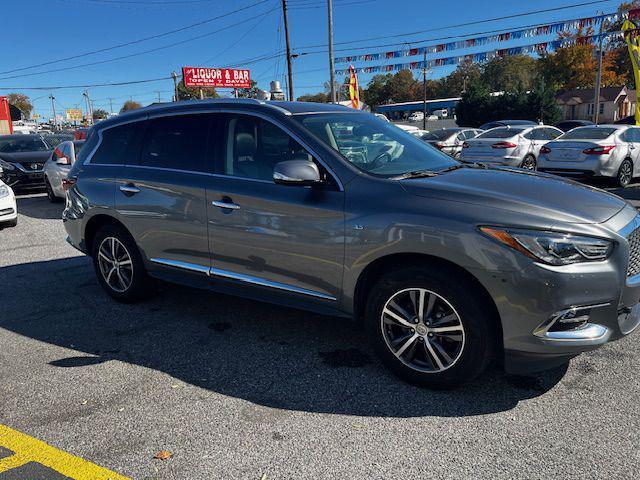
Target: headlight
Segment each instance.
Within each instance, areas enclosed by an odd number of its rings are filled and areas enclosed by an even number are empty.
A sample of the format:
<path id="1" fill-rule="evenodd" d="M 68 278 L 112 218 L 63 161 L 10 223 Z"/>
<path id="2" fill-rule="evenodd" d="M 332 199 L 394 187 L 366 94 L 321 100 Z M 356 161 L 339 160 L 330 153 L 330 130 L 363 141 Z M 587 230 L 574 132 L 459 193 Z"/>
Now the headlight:
<path id="1" fill-rule="evenodd" d="M 0 199 L 9 195 L 9 189 L 8 187 L 4 185 L 0 185 Z"/>
<path id="2" fill-rule="evenodd" d="M 0 167 L 3 169 L 8 171 L 16 169 L 14 165 L 10 163 L 0 159 Z"/>
<path id="3" fill-rule="evenodd" d="M 602 239 L 556 232 L 490 227 L 480 227 L 480 231 L 486 235 L 520 252 L 536 261 L 552 265 L 565 265 L 584 262 L 601 261 L 608 258 L 613 248 L 613 242 Z"/>

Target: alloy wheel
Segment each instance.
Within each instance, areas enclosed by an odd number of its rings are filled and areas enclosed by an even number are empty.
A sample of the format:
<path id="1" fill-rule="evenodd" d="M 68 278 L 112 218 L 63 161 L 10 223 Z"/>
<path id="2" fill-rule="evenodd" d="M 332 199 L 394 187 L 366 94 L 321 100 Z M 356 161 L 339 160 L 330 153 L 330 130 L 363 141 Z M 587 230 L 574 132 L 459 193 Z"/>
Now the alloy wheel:
<path id="1" fill-rule="evenodd" d="M 628 161 L 624 161 L 620 167 L 618 176 L 619 182 L 622 187 L 627 186 L 631 182 L 632 176 L 632 164 Z"/>
<path id="2" fill-rule="evenodd" d="M 423 288 L 409 288 L 397 292 L 386 302 L 381 315 L 381 328 L 386 345 L 399 360 L 410 368 L 427 373 L 439 373 L 452 367 L 461 357 L 465 343 L 465 331 L 460 316 L 452 305 L 441 295 Z"/>
<path id="3" fill-rule="evenodd" d="M 126 291 L 131 285 L 133 278 L 133 265 L 131 256 L 122 242 L 114 237 L 106 237 L 101 243 L 98 250 L 98 262 L 101 274 L 107 285 L 115 291 L 121 293 Z"/>
<path id="4" fill-rule="evenodd" d="M 522 163 L 521 168 L 532 171 L 536 170 L 536 162 L 534 158 L 530 156 L 526 157 L 525 157 Z"/>

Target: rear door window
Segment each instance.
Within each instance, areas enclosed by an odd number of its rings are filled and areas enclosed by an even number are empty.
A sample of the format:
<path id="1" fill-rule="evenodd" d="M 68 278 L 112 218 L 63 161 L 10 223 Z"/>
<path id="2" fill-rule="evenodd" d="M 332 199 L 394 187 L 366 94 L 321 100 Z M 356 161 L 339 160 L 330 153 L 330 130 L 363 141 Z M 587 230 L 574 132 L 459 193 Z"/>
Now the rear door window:
<path id="1" fill-rule="evenodd" d="M 92 164 L 116 165 L 137 164 L 138 160 L 142 127 L 142 122 L 134 122 L 106 129 L 102 131 L 102 142 L 93 156 L 91 160 Z M 86 144 L 92 144 L 89 139 Z"/>
<path id="2" fill-rule="evenodd" d="M 146 129 L 140 161 L 141 166 L 176 169 L 180 170 L 201 172 L 205 171 L 205 160 L 207 141 L 207 135 L 209 123 L 211 116 L 204 114 L 195 114 L 193 115 L 178 115 L 153 119 L 149 121 Z"/>

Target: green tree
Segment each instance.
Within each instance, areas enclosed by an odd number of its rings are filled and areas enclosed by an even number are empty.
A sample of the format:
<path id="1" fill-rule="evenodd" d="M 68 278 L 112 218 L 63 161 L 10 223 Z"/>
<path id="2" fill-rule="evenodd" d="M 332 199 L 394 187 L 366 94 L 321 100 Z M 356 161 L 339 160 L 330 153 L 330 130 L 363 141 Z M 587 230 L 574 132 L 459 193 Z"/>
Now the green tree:
<path id="1" fill-rule="evenodd" d="M 372 77 L 363 92 L 363 98 L 364 102 L 373 108 L 383 104 L 388 103 L 389 99 L 388 100 L 387 84 L 393 76 L 392 74 L 379 74 Z"/>
<path id="2" fill-rule="evenodd" d="M 456 107 L 456 115 L 458 125 L 469 127 L 478 127 L 487 121 L 488 117 L 492 117 L 496 114 L 490 111 L 493 101 L 488 87 L 479 79 L 468 84 L 466 92 L 462 96 L 461 100 Z"/>
<path id="3" fill-rule="evenodd" d="M 476 63 L 466 62 L 459 65 L 454 72 L 439 81 L 438 96 L 441 97 L 457 97 L 461 96 L 472 82 L 476 82 L 480 80 L 482 73 L 480 66 Z"/>
<path id="4" fill-rule="evenodd" d="M 177 90 L 178 100 L 191 100 L 200 99 L 200 90 L 202 90 L 204 98 L 220 98 L 215 88 L 209 87 L 203 87 L 202 89 L 198 87 L 186 87 L 184 84 L 184 80 L 180 80 L 177 86 Z"/>
<path id="5" fill-rule="evenodd" d="M 238 89 L 238 98 L 258 98 L 259 89 L 257 86 L 257 82 L 251 79 L 250 84 L 250 88 L 244 88 Z M 215 98 L 217 97 L 212 97 Z"/>
<path id="6" fill-rule="evenodd" d="M 121 109 L 120 108 L 120 113 L 122 113 L 133 110 L 137 109 L 142 108 L 142 106 L 139 102 L 131 100 L 126 100 L 128 101 L 125 101 Z"/>
<path id="7" fill-rule="evenodd" d="M 527 90 L 531 87 L 532 82 L 536 74 L 537 68 L 536 60 L 529 56 L 523 55 L 515 55 L 496 58 L 489 61 L 483 66 L 481 78 L 491 91 L 513 92 L 520 88 Z"/>
<path id="8" fill-rule="evenodd" d="M 527 97 L 526 103 L 527 109 L 527 113 L 526 117 L 530 119 L 535 119 L 542 123 L 549 124 L 554 124 L 561 120 L 561 111 L 556 101 L 556 96 L 557 92 L 552 86 L 547 84 L 540 75 L 534 82 L 533 89 Z"/>
<path id="9" fill-rule="evenodd" d="M 17 93 L 11 93 L 7 95 L 9 105 L 10 104 L 13 105 L 19 109 L 23 114 L 26 119 L 30 118 L 31 113 L 33 109 L 33 105 L 32 105 L 28 96 L 23 94 Z"/>
<path id="10" fill-rule="evenodd" d="M 386 87 L 387 97 L 389 101 L 393 103 L 402 102 L 406 102 L 414 100 L 414 96 L 416 89 L 416 84 L 418 83 L 414 78 L 411 70 L 401 70 L 391 77 L 387 83 Z"/>
<path id="11" fill-rule="evenodd" d="M 93 119 L 96 120 L 100 120 L 105 119 L 108 117 L 108 113 L 106 110 L 102 109 L 97 109 L 93 110 Z"/>
<path id="12" fill-rule="evenodd" d="M 299 101 L 305 102 L 324 103 L 328 103 L 329 101 L 329 97 L 326 93 L 320 92 L 321 93 L 313 94 L 308 94 L 302 95 L 296 99 Z"/>

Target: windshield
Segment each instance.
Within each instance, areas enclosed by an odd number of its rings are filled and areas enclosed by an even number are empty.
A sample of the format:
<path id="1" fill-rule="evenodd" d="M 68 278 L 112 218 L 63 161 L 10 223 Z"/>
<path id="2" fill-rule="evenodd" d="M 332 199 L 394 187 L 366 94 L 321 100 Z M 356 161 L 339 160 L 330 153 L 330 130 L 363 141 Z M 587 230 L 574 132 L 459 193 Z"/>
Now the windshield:
<path id="1" fill-rule="evenodd" d="M 372 115 L 361 113 L 328 113 L 293 116 L 327 145 L 339 152 L 347 160 L 355 166 L 370 174 L 387 177 L 393 177 L 416 171 L 440 171 L 459 164 L 450 157 L 410 134 Z"/>
<path id="2" fill-rule="evenodd" d="M 495 139 L 504 138 L 508 138 L 513 137 L 521 133 L 526 129 L 522 128 L 508 128 L 497 128 L 489 130 L 477 136 L 478 139 L 485 138 Z"/>
<path id="3" fill-rule="evenodd" d="M 14 138 L 0 140 L 0 152 L 7 153 L 29 152 L 38 151 L 47 151 L 51 149 L 41 138 L 33 137 L 29 137 L 23 138 L 18 137 Z"/>
<path id="4" fill-rule="evenodd" d="M 593 140 L 602 140 L 607 138 L 613 134 L 617 130 L 614 128 L 586 127 L 582 127 L 570 131 L 558 138 L 565 140 L 580 140 L 584 139 Z"/>

